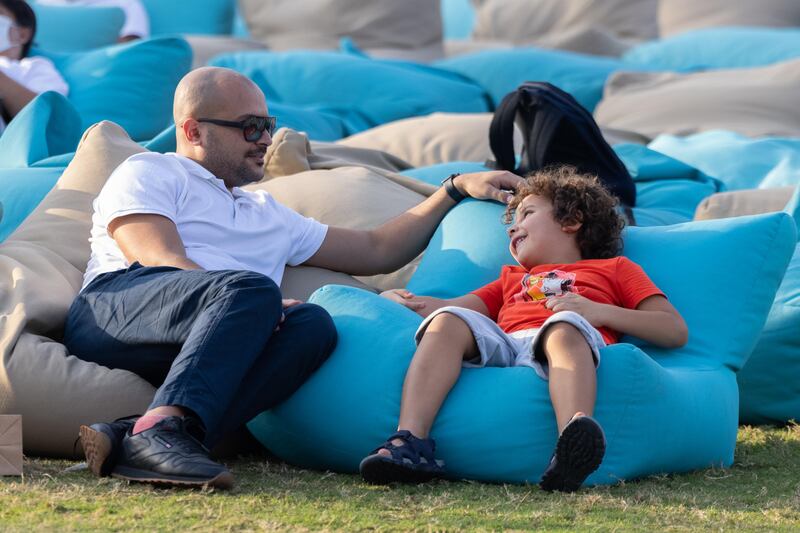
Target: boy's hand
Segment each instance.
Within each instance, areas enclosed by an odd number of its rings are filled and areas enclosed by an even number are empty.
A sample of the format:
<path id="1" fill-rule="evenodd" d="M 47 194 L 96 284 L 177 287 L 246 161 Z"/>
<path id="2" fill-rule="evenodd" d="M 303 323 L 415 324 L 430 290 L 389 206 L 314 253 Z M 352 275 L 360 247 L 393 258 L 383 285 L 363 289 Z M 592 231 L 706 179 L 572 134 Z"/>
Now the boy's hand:
<path id="1" fill-rule="evenodd" d="M 567 311 L 572 311 L 578 313 L 588 321 L 592 326 L 597 327 L 603 326 L 604 310 L 605 304 L 598 303 L 579 295 L 575 293 L 566 293 L 561 296 L 548 298 L 545 304 L 546 307 L 554 312 Z"/>
<path id="2" fill-rule="evenodd" d="M 386 298 L 402 305 L 416 312 L 422 309 L 426 306 L 425 302 L 418 299 L 414 294 L 407 290 L 403 289 L 391 289 L 381 293 L 380 296 Z"/>

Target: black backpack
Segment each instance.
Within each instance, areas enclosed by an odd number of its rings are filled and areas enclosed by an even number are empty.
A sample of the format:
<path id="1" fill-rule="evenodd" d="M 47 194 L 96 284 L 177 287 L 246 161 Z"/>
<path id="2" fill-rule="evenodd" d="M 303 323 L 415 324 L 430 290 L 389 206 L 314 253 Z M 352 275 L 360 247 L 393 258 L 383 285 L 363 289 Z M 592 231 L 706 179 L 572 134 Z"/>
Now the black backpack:
<path id="1" fill-rule="evenodd" d="M 597 175 L 605 186 L 627 207 L 634 207 L 636 196 L 635 184 L 625 166 L 603 137 L 593 117 L 569 94 L 549 83 L 541 82 L 526 82 L 513 92 L 506 95 L 496 110 L 490 128 L 490 145 L 496 160 L 496 168 L 512 171 L 520 175 L 555 164 L 570 164 L 582 172 Z M 513 140 L 515 121 L 523 133 L 523 149 L 521 165 L 517 168 Z"/>

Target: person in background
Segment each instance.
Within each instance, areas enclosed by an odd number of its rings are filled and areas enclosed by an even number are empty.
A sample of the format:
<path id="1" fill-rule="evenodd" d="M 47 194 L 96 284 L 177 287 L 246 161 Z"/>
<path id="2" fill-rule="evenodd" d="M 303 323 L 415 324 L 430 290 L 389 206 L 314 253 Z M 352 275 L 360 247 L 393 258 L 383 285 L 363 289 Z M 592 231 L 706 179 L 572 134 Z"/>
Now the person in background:
<path id="1" fill-rule="evenodd" d="M 119 42 L 127 42 L 132 40 L 149 38 L 150 34 L 150 26 L 148 14 L 140 0 L 37 0 L 41 4 L 65 6 L 119 7 L 125 13 L 125 22 L 120 31 L 119 38 Z"/>
<path id="2" fill-rule="evenodd" d="M 31 7 L 23 0 L 0 0 L 0 135 L 8 123 L 12 119 L 32 100 L 40 93 L 50 90 L 66 95 L 69 87 L 51 61 L 43 57 L 28 57 L 36 30 L 36 17 Z"/>

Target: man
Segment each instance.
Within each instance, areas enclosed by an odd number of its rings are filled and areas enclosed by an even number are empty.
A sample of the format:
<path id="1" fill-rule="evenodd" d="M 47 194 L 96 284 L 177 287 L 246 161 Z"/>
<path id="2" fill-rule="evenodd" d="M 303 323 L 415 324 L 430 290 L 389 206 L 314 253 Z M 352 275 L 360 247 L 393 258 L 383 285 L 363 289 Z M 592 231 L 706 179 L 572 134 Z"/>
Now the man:
<path id="1" fill-rule="evenodd" d="M 521 179 L 503 171 L 458 176 L 416 207 L 377 228 L 367 231 L 328 227 L 280 205 L 269 194 L 242 191 L 239 186 L 263 180 L 263 161 L 274 127 L 262 91 L 248 79 L 228 69 L 208 67 L 190 72 L 176 87 L 173 116 L 177 127 L 177 154 L 135 154 L 116 169 L 94 203 L 91 255 L 82 290 L 69 311 L 64 342 L 73 354 L 105 366 L 131 370 L 159 387 L 148 411 L 139 418 L 81 428 L 82 441 L 91 471 L 137 481 L 229 488 L 234 478 L 226 468 L 210 459 L 200 440 L 210 447 L 258 414 L 289 397 L 329 355 L 337 342 L 331 317 L 319 306 L 281 299 L 279 286 L 286 264 L 304 264 L 360 275 L 392 272 L 422 252 L 442 217 L 463 195 L 505 201 Z"/>

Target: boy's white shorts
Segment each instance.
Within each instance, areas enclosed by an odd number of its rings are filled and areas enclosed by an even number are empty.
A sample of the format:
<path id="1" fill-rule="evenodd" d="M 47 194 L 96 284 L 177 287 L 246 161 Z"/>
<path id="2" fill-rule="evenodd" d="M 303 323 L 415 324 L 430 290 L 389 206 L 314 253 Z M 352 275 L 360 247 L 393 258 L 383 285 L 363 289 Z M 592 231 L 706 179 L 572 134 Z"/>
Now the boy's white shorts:
<path id="1" fill-rule="evenodd" d="M 431 319 L 442 313 L 450 313 L 462 319 L 473 333 L 481 358 L 470 361 L 464 361 L 462 366 L 471 368 L 488 366 L 495 367 L 526 366 L 532 367 L 541 378 L 548 379 L 547 362 L 541 347 L 542 337 L 541 333 L 554 323 L 565 322 L 574 326 L 583 334 L 593 354 L 596 367 L 600 362 L 600 349 L 607 345 L 597 329 L 578 313 L 567 311 L 555 313 L 544 322 L 541 327 L 506 333 L 491 319 L 480 313 L 466 308 L 448 306 L 436 310 L 422 322 L 415 334 L 415 340 L 418 345 Z"/>

